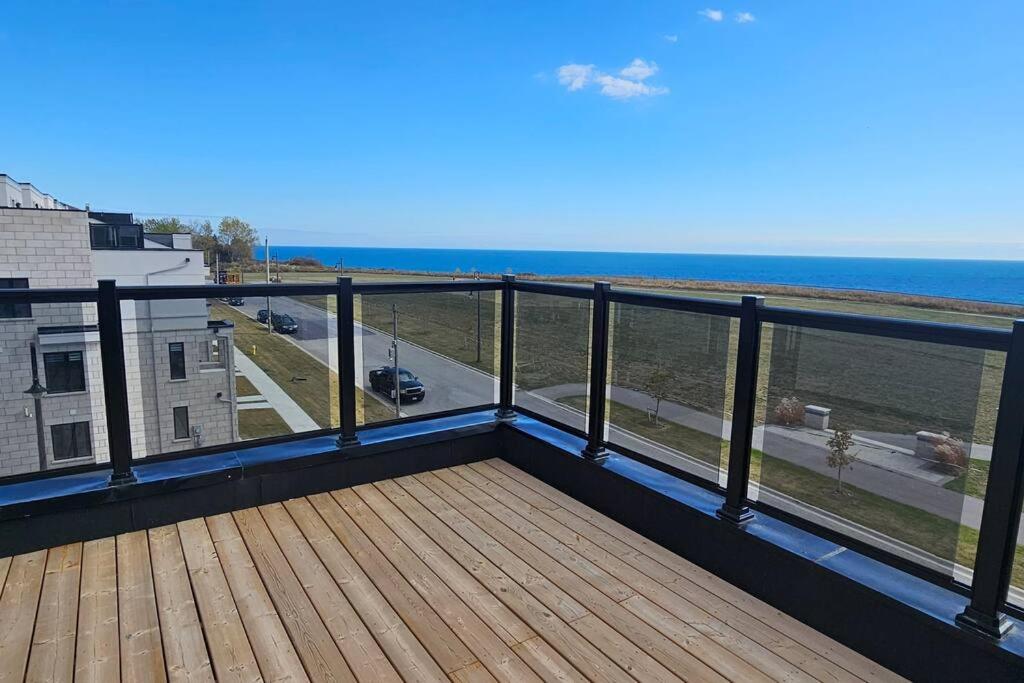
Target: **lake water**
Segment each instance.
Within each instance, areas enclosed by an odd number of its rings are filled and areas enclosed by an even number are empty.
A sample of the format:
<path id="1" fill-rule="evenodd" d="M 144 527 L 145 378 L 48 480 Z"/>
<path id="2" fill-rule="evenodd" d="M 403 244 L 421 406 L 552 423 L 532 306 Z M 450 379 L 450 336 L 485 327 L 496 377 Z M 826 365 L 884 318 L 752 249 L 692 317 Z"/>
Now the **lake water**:
<path id="1" fill-rule="evenodd" d="M 271 254 L 284 261 L 295 256 L 313 256 L 329 267 L 343 262 L 345 267 L 394 269 L 440 272 L 530 273 L 542 275 L 631 276 L 729 281 L 892 292 L 1018 304 L 1024 304 L 1024 261 L 1004 261 L 729 255 L 458 249 L 415 249 L 297 246 L 271 246 Z M 255 249 L 255 258 L 263 260 L 263 248 Z"/>

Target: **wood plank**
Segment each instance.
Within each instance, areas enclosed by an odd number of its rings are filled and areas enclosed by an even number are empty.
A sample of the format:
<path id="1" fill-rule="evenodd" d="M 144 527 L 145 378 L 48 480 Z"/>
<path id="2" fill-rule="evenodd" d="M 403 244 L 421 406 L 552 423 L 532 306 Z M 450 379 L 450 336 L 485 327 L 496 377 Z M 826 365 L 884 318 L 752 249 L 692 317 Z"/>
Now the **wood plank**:
<path id="1" fill-rule="evenodd" d="M 13 556 L 0 600 L 0 681 L 21 681 L 25 674 L 29 656 L 35 619 L 41 591 L 46 563 L 47 550 Z"/>
<path id="2" fill-rule="evenodd" d="M 487 625 L 497 635 L 510 647 L 533 637 L 537 634 L 511 610 L 400 511 L 391 501 L 372 485 L 354 487 L 355 491 L 363 500 L 419 558 L 423 563 L 431 568 Z"/>
<path id="3" fill-rule="evenodd" d="M 204 638 L 177 529 L 174 525 L 153 528 L 148 531 L 154 583 L 168 677 L 170 681 L 214 681 L 214 676 L 210 658 Z"/>
<path id="4" fill-rule="evenodd" d="M 307 499 L 297 499 L 284 502 L 285 507 L 336 582 L 373 634 L 403 679 L 410 681 L 443 681 L 448 679 L 442 670 L 354 559 L 333 533 Z"/>
<path id="5" fill-rule="evenodd" d="M 2 557 L 0 560 L 0 597 L 1 597 L 8 573 L 12 561 L 12 557 Z"/>
<path id="6" fill-rule="evenodd" d="M 541 572 L 556 579 L 560 586 L 639 649 L 651 655 L 667 669 L 688 680 L 725 680 L 720 674 L 682 647 L 640 619 L 519 535 L 434 474 L 430 472 L 415 476 L 515 553 Z"/>
<path id="7" fill-rule="evenodd" d="M 493 557 L 494 552 L 510 556 L 518 563 L 526 565 L 415 479 L 408 476 L 399 480 L 401 488 L 393 481 L 379 483 L 378 487 L 394 502 L 471 571 L 479 571 L 485 578 L 491 573 L 480 570 L 489 566 L 495 567 L 502 559 Z M 486 584 L 553 646 L 560 653 L 590 680 L 608 683 L 622 680 L 627 674 L 558 616 L 558 610 L 551 609 L 517 582 L 501 579 Z M 534 569 L 528 567 L 530 574 L 525 576 L 532 576 Z M 580 617 L 590 613 L 583 610 Z"/>
<path id="8" fill-rule="evenodd" d="M 560 654 L 539 635 L 512 647 L 513 651 L 548 683 L 574 681 L 584 681 L 588 680 Z"/>
<path id="9" fill-rule="evenodd" d="M 576 629 L 627 671 L 629 675 L 641 683 L 659 683 L 663 681 L 680 681 L 678 677 L 619 633 L 614 630 L 593 614 L 575 621 L 572 625 Z"/>
<path id="10" fill-rule="evenodd" d="M 167 680 L 166 672 L 147 535 L 145 531 L 137 531 L 116 536 L 119 619 L 121 630 L 120 648 L 121 656 L 121 676 L 123 681 L 143 681 L 158 682 Z"/>
<path id="11" fill-rule="evenodd" d="M 256 508 L 233 512 L 234 519 L 259 573 L 311 680 L 316 681 L 352 681 L 356 680 L 330 633 L 325 626 Z"/>
<path id="12" fill-rule="evenodd" d="M 635 590 L 640 599 L 631 598 L 620 602 L 636 615 L 691 651 L 703 661 L 732 679 L 755 680 L 766 677 L 778 680 L 812 680 L 811 676 L 767 649 L 759 643 L 718 620 L 714 615 L 694 605 L 614 555 L 563 525 L 544 511 L 535 508 L 529 503 L 469 467 L 455 467 L 452 471 L 489 496 L 494 505 L 484 507 L 489 510 L 500 505 L 516 512 L 558 541 L 584 556 Z M 648 600 L 660 606 L 648 606 Z"/>
<path id="13" fill-rule="evenodd" d="M 496 680 L 487 669 L 478 661 L 470 665 L 451 674 L 450 679 L 457 683 L 489 683 Z"/>
<path id="14" fill-rule="evenodd" d="M 294 572 L 357 679 L 361 681 L 388 683 L 401 683 L 400 677 L 362 621 L 282 505 L 278 503 L 259 507 L 261 514 Z"/>
<path id="15" fill-rule="evenodd" d="M 388 527 L 351 488 L 331 493 L 345 512 L 361 527 L 393 565 L 435 610 L 438 614 L 469 648 L 496 679 L 506 681 L 536 681 L 540 680 L 482 620 L 428 567 Z"/>
<path id="16" fill-rule="evenodd" d="M 74 676 L 76 630 L 77 630 L 82 551 L 82 543 L 75 543 L 51 549 L 48 554 L 42 590 L 36 620 L 26 681 L 72 681 Z"/>
<path id="17" fill-rule="evenodd" d="M 284 626 L 260 577 L 230 514 L 225 513 L 207 518 L 207 526 L 246 635 L 264 680 L 279 683 L 289 682 L 304 683 L 309 680 Z"/>
<path id="18" fill-rule="evenodd" d="M 774 636 L 772 642 L 760 641 L 782 657 L 815 676 L 825 678 L 844 677 L 842 671 L 869 680 L 889 681 L 902 680 L 899 676 L 801 622 L 759 600 L 619 523 L 601 514 L 551 486 L 500 459 L 493 459 L 472 465 L 473 469 L 504 485 L 510 482 L 518 483 L 536 498 L 525 498 L 534 506 L 550 510 L 557 519 L 577 533 L 583 535 L 695 603 L 700 599 L 707 601 L 702 606 L 729 624 L 730 619 L 738 620 L 734 628 L 746 632 L 760 621 Z"/>
<path id="19" fill-rule="evenodd" d="M 592 562 L 559 541 L 516 512 L 501 504 L 493 504 L 495 500 L 474 483 L 469 482 L 458 472 L 466 472 L 468 477 L 475 473 L 467 467 L 433 471 L 434 474 L 457 490 L 461 492 L 540 549 L 556 559 L 564 566 L 602 592 L 617 603 L 636 595 L 634 590 L 608 573 L 604 568 Z"/>
<path id="20" fill-rule="evenodd" d="M 412 476 L 391 480 L 414 497 L 418 504 L 429 510 L 454 532 L 465 540 L 515 582 L 531 594 L 562 620 L 572 621 L 590 613 L 581 604 L 547 577 L 540 573 L 502 545 Z"/>
<path id="21" fill-rule="evenodd" d="M 101 683 L 120 680 L 120 655 L 116 545 L 115 539 L 111 537 L 85 542 L 83 545 L 76 646 L 75 651 L 75 681 L 85 683 Z"/>
<path id="22" fill-rule="evenodd" d="M 197 607 L 203 626 L 214 673 L 219 681 L 257 682 L 261 680 L 260 671 L 234 601 L 205 521 L 200 518 L 177 523 L 177 528 Z"/>
<path id="23" fill-rule="evenodd" d="M 391 564 L 366 535 L 359 526 L 355 524 L 329 493 L 312 495 L 307 498 L 346 549 L 402 618 L 446 674 L 470 665 L 477 659 L 466 646 L 399 572 Z"/>

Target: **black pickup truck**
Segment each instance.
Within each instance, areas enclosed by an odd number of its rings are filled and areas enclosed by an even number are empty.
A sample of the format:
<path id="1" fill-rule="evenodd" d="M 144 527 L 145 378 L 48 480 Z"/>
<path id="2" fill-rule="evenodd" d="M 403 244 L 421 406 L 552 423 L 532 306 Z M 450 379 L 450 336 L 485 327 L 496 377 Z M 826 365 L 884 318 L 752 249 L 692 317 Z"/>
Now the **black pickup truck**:
<path id="1" fill-rule="evenodd" d="M 422 382 L 407 369 L 399 368 L 398 372 L 401 391 L 401 400 L 405 402 L 415 402 L 422 401 L 425 396 L 425 388 Z M 383 366 L 369 372 L 369 380 L 371 388 L 376 392 L 394 399 L 394 382 L 395 368 L 390 366 Z"/>

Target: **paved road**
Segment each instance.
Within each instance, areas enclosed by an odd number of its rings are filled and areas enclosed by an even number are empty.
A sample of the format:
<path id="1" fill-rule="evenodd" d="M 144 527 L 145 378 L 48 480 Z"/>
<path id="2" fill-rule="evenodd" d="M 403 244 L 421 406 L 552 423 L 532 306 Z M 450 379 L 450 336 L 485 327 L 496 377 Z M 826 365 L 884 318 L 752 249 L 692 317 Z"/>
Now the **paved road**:
<path id="1" fill-rule="evenodd" d="M 402 415 L 418 415 L 497 402 L 498 391 L 497 378 L 404 341 L 400 340 L 398 349 L 400 365 L 414 373 L 423 382 L 427 394 L 421 403 L 402 404 Z M 271 301 L 274 312 L 286 313 L 298 321 L 299 331 L 290 337 L 298 345 L 332 369 L 337 370 L 336 324 L 334 315 L 314 306 L 286 297 L 278 297 Z M 356 329 L 356 363 L 357 385 L 365 390 L 369 385 L 368 374 L 370 370 L 383 366 L 392 366 L 388 354 L 392 339 L 390 336 L 357 324 Z M 266 299 L 248 299 L 244 306 L 237 307 L 254 318 L 258 310 L 266 307 Z M 394 405 L 388 398 L 380 397 L 382 402 L 389 406 Z"/>

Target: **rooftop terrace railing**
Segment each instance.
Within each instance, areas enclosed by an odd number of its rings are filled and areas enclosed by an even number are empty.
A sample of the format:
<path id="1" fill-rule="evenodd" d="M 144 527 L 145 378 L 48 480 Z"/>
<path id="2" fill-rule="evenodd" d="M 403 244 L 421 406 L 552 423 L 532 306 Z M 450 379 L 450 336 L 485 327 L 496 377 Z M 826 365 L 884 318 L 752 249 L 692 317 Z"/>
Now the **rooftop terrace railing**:
<path id="1" fill-rule="evenodd" d="M 337 434 L 340 453 L 360 446 L 360 434 L 366 427 L 487 409 L 506 422 L 521 413 L 555 425 L 587 440 L 581 456 L 599 465 L 612 453 L 635 458 L 721 494 L 720 523 L 742 526 L 763 511 L 839 541 L 878 559 L 968 595 L 971 603 L 958 620 L 963 627 L 996 639 L 1009 628 L 1005 613 L 1024 614 L 1011 596 L 1015 566 L 1024 562 L 1019 542 L 1024 452 L 1024 320 L 1007 330 L 775 307 L 752 295 L 731 302 L 616 289 L 600 281 L 592 287 L 523 281 L 507 275 L 501 280 L 360 284 L 341 276 L 336 283 L 120 287 L 103 280 L 96 289 L 0 290 L 0 303 L 95 305 L 102 365 L 102 389 L 110 462 L 83 469 L 110 468 L 110 486 L 129 486 L 135 478 L 123 315 L 127 303 L 216 299 L 228 296 L 264 301 L 268 311 L 302 309 L 320 332 L 295 344 L 320 363 L 313 397 L 324 411 L 307 430 L 291 430 L 251 440 L 257 445 L 315 434 Z M 402 412 L 404 386 L 396 395 L 371 384 L 370 371 L 398 365 L 411 356 L 439 366 L 438 380 L 424 382 L 428 396 L 439 395 L 433 410 L 422 400 L 414 414 Z M 833 468 L 833 437 L 848 429 L 862 453 L 887 452 L 908 471 L 884 463 L 862 464 L 851 500 L 829 490 Z M 234 442 L 146 456 L 179 459 L 239 446 Z M 251 310 L 226 307 L 239 326 L 265 325 Z M 22 474 L 7 481 L 74 472 L 81 468 Z M 833 430 L 825 422 L 830 406 L 807 405 L 804 399 L 834 403 Z M 918 447 L 952 451 L 952 461 L 917 451 Z M 804 428 L 784 413 L 790 407 L 812 426 Z M 445 385 L 445 378 L 461 377 L 462 387 Z"/>

